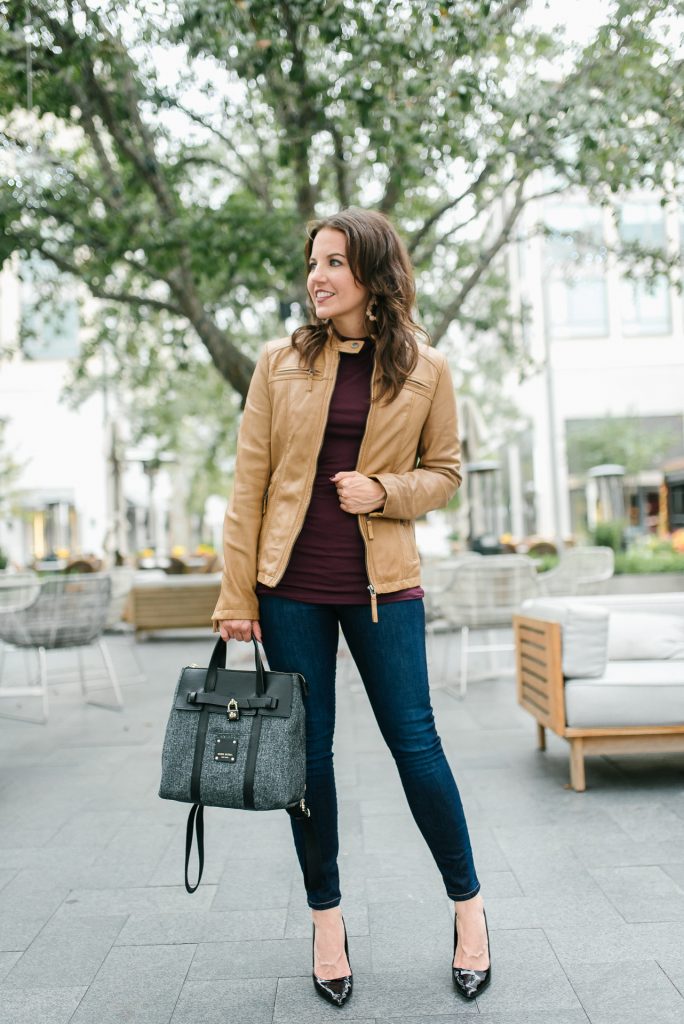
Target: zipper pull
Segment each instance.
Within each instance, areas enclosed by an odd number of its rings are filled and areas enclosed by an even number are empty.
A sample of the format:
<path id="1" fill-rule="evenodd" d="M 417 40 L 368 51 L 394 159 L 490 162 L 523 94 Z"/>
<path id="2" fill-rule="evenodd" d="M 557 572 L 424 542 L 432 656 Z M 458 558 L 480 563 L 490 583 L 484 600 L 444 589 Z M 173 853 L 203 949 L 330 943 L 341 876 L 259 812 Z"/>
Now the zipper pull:
<path id="1" fill-rule="evenodd" d="M 369 540 L 373 540 L 374 538 L 372 523 L 370 516 L 367 516 L 366 519 L 367 528 Z"/>
<path id="2" fill-rule="evenodd" d="M 312 368 L 309 368 L 307 372 L 308 372 L 308 378 L 309 376 L 307 391 L 312 391 L 312 387 L 313 377 L 314 372 Z"/>
<path id="3" fill-rule="evenodd" d="M 368 588 L 370 595 L 372 617 L 372 621 L 377 624 L 378 618 L 377 599 L 376 592 L 373 584 L 369 582 Z"/>

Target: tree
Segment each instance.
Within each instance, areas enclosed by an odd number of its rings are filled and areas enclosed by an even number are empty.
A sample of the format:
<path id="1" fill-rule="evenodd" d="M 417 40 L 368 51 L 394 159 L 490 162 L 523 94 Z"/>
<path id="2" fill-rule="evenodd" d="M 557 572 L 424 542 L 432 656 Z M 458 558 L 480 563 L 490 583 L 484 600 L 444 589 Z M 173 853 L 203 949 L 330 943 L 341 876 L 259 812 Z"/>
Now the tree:
<path id="1" fill-rule="evenodd" d="M 6 511 L 6 507 L 11 500 L 13 492 L 12 489 L 20 473 L 22 467 L 14 459 L 11 453 L 7 450 L 5 442 L 5 434 L 6 424 L 4 420 L 0 418 L 0 512 Z"/>
<path id="2" fill-rule="evenodd" d="M 608 414 L 601 420 L 573 421 L 569 426 L 566 440 L 568 459 L 571 472 L 584 475 L 591 467 L 606 464 L 618 464 L 624 467 L 628 475 L 635 475 L 645 470 L 659 468 L 668 456 L 681 450 L 681 431 L 674 423 L 658 427 L 633 411 L 631 416 L 619 417 Z"/>
<path id="3" fill-rule="evenodd" d="M 375 206 L 391 215 L 407 238 L 418 273 L 421 318 L 439 344 L 457 328 L 466 340 L 492 331 L 503 352 L 515 355 L 515 332 L 500 261 L 524 206 L 540 189 L 538 172 L 552 171 L 554 193 L 579 184 L 601 203 L 634 186 L 668 191 L 668 168 L 679 162 L 684 114 L 681 67 L 674 30 L 682 0 L 613 0 L 605 22 L 587 45 L 573 52 L 560 33 L 542 33 L 525 18 L 529 0 L 283 0 L 171 0 L 161 9 L 142 0 L 125 9 L 109 0 L 0 0 L 0 107 L 5 173 L 0 203 L 1 257 L 39 255 L 82 282 L 93 297 L 157 327 L 123 337 L 120 357 L 146 366 L 163 336 L 176 363 L 194 366 L 198 340 L 223 379 L 244 397 L 259 341 L 284 331 L 292 311 L 301 316 L 305 300 L 301 254 L 302 224 L 312 216 L 352 203 Z M 652 255 L 653 273 L 671 266 L 660 252 Z M 32 73 L 27 80 L 27 41 Z"/>

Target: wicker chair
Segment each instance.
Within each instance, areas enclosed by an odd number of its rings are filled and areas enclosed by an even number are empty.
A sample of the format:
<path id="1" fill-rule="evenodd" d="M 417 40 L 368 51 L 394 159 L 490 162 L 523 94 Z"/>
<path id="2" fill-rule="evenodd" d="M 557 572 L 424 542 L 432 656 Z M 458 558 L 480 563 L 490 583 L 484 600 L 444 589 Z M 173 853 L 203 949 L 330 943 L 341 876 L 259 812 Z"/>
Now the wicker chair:
<path id="1" fill-rule="evenodd" d="M 26 571 L 0 575 L 0 613 L 22 608 L 33 602 L 39 593 L 40 585 L 40 577 L 34 571 Z"/>
<path id="2" fill-rule="evenodd" d="M 539 579 L 541 592 L 546 596 L 573 596 L 602 593 L 604 589 L 602 585 L 614 575 L 614 553 L 611 547 L 600 546 L 583 546 L 575 548 L 570 548 L 563 552 L 556 567 L 540 575 Z"/>
<path id="3" fill-rule="evenodd" d="M 81 692 L 86 702 L 117 710 L 123 706 L 120 688 L 111 658 L 102 638 L 110 605 L 111 579 L 105 574 L 92 573 L 22 581 L 13 586 L 10 579 L 3 581 L 0 609 L 0 639 L 15 648 L 36 649 L 40 671 L 35 683 L 16 686 L 0 687 L 0 698 L 38 696 L 42 698 L 42 718 L 27 720 L 45 722 L 48 715 L 48 693 L 47 650 L 59 648 L 80 648 L 95 643 L 101 655 L 106 678 L 114 691 L 114 705 L 93 699 L 80 669 Z M 6 717 L 26 717 L 0 712 Z"/>
<path id="4" fill-rule="evenodd" d="M 439 608 L 442 619 L 450 629 L 460 631 L 460 654 L 459 695 L 466 696 L 468 656 L 475 653 L 514 650 L 514 643 L 490 643 L 473 645 L 469 643 L 470 630 L 490 630 L 512 627 L 512 618 L 526 599 L 540 594 L 535 562 L 524 555 L 504 554 L 460 559 L 454 564 L 450 578 L 439 596 Z M 445 647 L 442 677 L 446 678 L 448 670 L 450 645 L 446 643 Z"/>

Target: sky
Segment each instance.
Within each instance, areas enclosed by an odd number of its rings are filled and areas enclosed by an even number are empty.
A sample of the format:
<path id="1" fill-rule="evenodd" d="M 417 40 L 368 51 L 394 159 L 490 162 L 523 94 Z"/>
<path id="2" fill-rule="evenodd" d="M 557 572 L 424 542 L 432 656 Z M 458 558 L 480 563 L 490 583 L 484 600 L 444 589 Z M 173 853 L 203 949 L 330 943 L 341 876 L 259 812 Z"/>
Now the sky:
<path id="1" fill-rule="evenodd" d="M 546 30 L 550 29 L 559 24 L 564 26 L 569 39 L 574 42 L 583 43 L 588 39 L 601 22 L 610 6 L 607 0 L 533 0 L 527 16 L 529 21 Z"/>

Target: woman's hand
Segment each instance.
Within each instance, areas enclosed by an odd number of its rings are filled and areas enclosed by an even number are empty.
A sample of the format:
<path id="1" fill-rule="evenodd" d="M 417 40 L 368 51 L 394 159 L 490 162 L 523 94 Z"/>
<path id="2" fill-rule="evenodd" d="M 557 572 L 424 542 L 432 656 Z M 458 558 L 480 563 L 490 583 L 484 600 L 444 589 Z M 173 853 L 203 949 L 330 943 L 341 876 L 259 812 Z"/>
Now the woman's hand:
<path id="1" fill-rule="evenodd" d="M 378 482 L 356 471 L 345 471 L 337 473 L 330 478 L 337 488 L 338 497 L 341 509 L 346 512 L 354 514 L 363 514 L 379 509 L 384 505 L 387 496 L 384 487 Z"/>
<path id="2" fill-rule="evenodd" d="M 225 642 L 231 639 L 243 641 L 250 641 L 253 634 L 257 641 L 262 642 L 262 634 L 259 620 L 222 620 L 220 623 L 220 635 Z"/>

